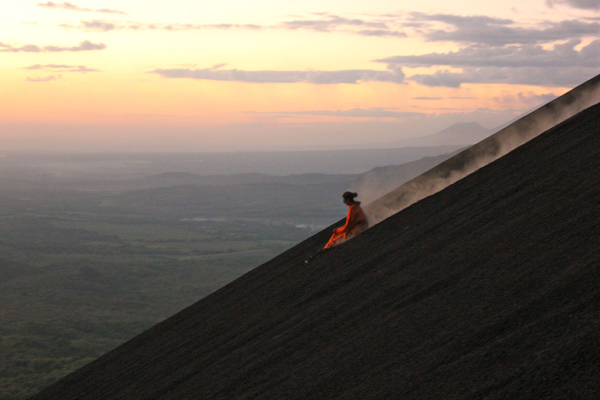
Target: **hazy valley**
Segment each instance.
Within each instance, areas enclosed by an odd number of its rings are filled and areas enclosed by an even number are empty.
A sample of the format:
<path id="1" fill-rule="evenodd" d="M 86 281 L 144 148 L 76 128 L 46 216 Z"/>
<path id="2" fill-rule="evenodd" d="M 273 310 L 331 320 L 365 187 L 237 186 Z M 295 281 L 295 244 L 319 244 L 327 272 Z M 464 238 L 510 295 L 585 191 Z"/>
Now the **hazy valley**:
<path id="1" fill-rule="evenodd" d="M 0 319 L 0 398 L 5 399 L 23 399 L 109 350 L 345 216 L 346 208 L 340 201 L 341 192 L 350 189 L 358 191 L 368 202 L 446 159 L 448 147 L 435 148 L 356 151 L 316 154 L 302 165 L 298 160 L 293 176 L 284 174 L 291 171 L 281 167 L 286 159 L 303 158 L 297 154 L 241 155 L 238 168 L 249 172 L 218 175 L 202 174 L 196 156 L 150 155 L 11 155 L 3 157 L 0 184 L 0 299 L 3 308 Z M 333 171 L 354 170 L 367 171 L 359 174 L 327 174 L 320 172 L 329 169 Z M 231 155 L 223 155 L 222 164 L 232 168 Z M 266 174 L 265 159 L 272 163 L 271 174 Z M 370 169 L 377 162 L 384 166 Z"/>

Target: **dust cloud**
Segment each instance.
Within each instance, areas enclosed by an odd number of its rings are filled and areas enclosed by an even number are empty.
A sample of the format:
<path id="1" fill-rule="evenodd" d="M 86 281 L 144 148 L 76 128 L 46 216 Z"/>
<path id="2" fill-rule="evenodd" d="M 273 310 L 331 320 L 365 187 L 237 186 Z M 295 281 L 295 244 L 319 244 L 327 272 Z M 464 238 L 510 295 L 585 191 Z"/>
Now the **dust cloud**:
<path id="1" fill-rule="evenodd" d="M 497 132 L 493 135 L 474 145 L 435 167 L 400 186 L 364 207 L 371 227 L 420 200 L 441 190 L 499 158 L 549 129 L 600 101 L 600 75 L 595 77 Z"/>

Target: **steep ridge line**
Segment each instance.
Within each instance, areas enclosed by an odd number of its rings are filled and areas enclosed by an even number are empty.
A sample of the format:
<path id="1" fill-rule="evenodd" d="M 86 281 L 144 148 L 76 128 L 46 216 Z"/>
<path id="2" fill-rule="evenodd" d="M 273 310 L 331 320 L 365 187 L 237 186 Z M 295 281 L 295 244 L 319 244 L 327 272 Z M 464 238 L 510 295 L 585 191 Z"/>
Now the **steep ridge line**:
<path id="1" fill-rule="evenodd" d="M 524 399 L 597 399 L 600 394 L 600 344 L 598 340 L 600 295 L 600 105 L 589 108 L 438 193 L 421 200 L 350 241 L 331 250 L 307 266 L 301 262 L 325 241 L 330 232 L 326 229 L 37 394 L 33 399 L 233 399 L 237 398 L 336 399 Z"/>
<path id="2" fill-rule="evenodd" d="M 506 154 L 552 127 L 600 101 L 600 74 L 527 115 L 521 118 L 487 138 L 465 150 L 421 175 L 405 183 L 384 196 L 367 205 L 365 210 L 372 225 L 376 224 L 412 204 L 424 198 L 437 192 Z"/>

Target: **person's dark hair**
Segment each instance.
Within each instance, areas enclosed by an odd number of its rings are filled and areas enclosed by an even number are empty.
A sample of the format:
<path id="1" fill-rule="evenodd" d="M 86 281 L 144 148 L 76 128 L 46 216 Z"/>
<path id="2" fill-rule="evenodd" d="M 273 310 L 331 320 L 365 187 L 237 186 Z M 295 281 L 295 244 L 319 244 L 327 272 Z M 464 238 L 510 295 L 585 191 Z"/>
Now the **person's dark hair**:
<path id="1" fill-rule="evenodd" d="M 354 198 L 358 196 L 358 195 L 359 194 L 347 191 L 341 196 L 345 199 L 348 199 L 352 201 L 354 200 Z"/>

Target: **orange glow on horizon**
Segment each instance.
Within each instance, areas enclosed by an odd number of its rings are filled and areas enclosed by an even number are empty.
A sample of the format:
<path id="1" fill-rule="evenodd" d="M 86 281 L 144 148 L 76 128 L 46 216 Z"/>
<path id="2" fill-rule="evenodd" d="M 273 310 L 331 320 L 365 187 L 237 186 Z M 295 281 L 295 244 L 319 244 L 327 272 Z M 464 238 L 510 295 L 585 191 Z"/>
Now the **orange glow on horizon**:
<path id="1" fill-rule="evenodd" d="M 111 14 L 102 13 L 88 0 L 72 1 L 81 11 L 64 9 L 59 1 L 52 7 L 14 1 L 4 6 L 0 21 L 5 30 L 0 35 L 0 124 L 23 127 L 25 133 L 28 126 L 101 127 L 163 130 L 165 138 L 152 140 L 168 141 L 172 130 L 211 132 L 237 124 L 253 125 L 257 132 L 288 124 L 334 124 L 393 123 L 399 126 L 415 115 L 428 117 L 480 113 L 517 113 L 535 106 L 537 102 L 565 92 L 570 87 L 543 86 L 491 83 L 462 83 L 458 88 L 449 83 L 416 83 L 412 75 L 461 74 L 464 68 L 416 62 L 398 66 L 406 76 L 402 84 L 381 60 L 395 56 L 443 55 L 469 47 L 464 39 L 432 40 L 424 33 L 429 29 L 452 33 L 471 23 L 469 19 L 483 17 L 500 20 L 500 26 L 539 29 L 564 19 L 565 5 L 548 6 L 511 0 L 504 2 L 459 0 L 451 4 L 437 0 L 431 0 L 402 4 L 389 0 L 376 0 L 368 5 L 358 0 L 336 1 L 325 4 L 311 0 L 296 5 L 259 0 L 251 4 L 237 0 L 207 4 L 184 0 L 174 0 L 168 4 L 153 5 L 137 0 L 125 2 L 106 0 L 102 7 L 118 11 Z M 166 78 L 150 71 L 174 69 L 207 70 L 206 79 Z M 348 83 L 348 71 L 367 70 L 367 76 L 384 75 L 367 82 Z M 587 23 L 586 17 L 597 16 L 593 11 L 569 9 L 569 18 Z M 311 83 L 306 71 L 320 71 L 331 82 L 323 84 Z M 384 133 L 364 132 L 364 143 L 387 138 Z M 574 50 L 579 51 L 597 38 L 586 35 Z M 550 52 L 554 44 L 568 42 L 559 38 L 540 45 Z M 438 19 L 445 14 L 462 22 L 455 25 Z M 87 130 L 83 133 L 64 136 L 63 140 L 81 139 Z M 289 79 L 294 83 L 268 83 L 269 79 Z M 198 142 L 219 141 L 211 134 Z M 0 142 L 8 137 L 6 132 L 0 132 Z M 100 129 L 95 140 L 103 140 Z M 132 134 L 131 141 L 143 137 Z"/>

